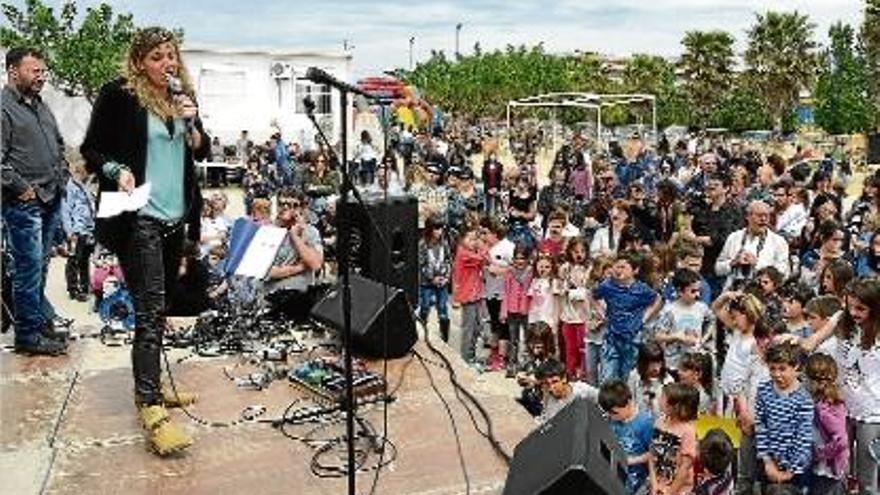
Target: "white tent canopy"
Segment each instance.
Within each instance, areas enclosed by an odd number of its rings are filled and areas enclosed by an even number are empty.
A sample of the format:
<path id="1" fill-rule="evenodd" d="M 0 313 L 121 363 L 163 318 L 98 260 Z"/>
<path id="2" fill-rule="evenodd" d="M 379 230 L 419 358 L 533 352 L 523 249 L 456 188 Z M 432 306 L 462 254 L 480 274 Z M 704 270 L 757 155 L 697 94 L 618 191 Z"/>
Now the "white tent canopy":
<path id="1" fill-rule="evenodd" d="M 511 120 L 511 108 L 522 107 L 554 108 L 563 107 L 574 107 L 592 109 L 596 109 L 596 136 L 597 142 L 601 142 L 602 128 L 602 109 L 621 105 L 650 104 L 652 112 L 652 125 L 653 135 L 655 139 L 657 135 L 656 102 L 656 96 L 648 94 L 601 94 L 577 92 L 555 92 L 508 101 L 507 109 L 507 126 L 509 131 Z"/>

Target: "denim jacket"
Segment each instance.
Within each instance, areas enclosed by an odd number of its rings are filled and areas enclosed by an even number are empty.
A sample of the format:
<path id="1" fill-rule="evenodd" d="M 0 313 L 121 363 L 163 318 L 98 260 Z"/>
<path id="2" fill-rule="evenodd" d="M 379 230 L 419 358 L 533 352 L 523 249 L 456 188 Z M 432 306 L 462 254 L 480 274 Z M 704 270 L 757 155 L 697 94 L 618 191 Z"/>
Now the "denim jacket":
<path id="1" fill-rule="evenodd" d="M 66 187 L 65 195 L 62 200 L 61 209 L 61 218 L 64 232 L 68 236 L 72 235 L 93 237 L 95 228 L 94 213 L 94 203 L 95 199 L 93 193 L 89 191 L 85 185 L 77 181 L 72 177 L 68 179 Z"/>

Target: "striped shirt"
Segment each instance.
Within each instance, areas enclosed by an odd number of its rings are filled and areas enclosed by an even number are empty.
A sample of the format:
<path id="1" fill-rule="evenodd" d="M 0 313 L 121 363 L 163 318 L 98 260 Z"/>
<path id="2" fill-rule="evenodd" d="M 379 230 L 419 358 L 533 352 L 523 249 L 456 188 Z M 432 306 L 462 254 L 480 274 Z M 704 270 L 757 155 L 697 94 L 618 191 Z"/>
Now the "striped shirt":
<path id="1" fill-rule="evenodd" d="M 755 428 L 755 439 L 758 459 L 772 458 L 779 468 L 794 474 L 802 474 L 808 471 L 811 461 L 813 434 L 812 428 L 813 422 L 814 404 L 809 394 L 803 386 L 798 386 L 794 391 L 787 393 L 780 393 L 771 382 L 763 382 L 758 388 L 756 403 Z"/>

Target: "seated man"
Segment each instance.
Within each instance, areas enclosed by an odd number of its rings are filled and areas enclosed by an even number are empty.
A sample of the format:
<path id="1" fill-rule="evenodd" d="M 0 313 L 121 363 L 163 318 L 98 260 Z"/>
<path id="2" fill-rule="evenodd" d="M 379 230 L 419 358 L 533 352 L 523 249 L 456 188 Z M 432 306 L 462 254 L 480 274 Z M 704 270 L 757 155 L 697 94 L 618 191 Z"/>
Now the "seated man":
<path id="1" fill-rule="evenodd" d="M 276 226 L 288 229 L 288 233 L 278 251 L 264 283 L 264 295 L 271 308 L 298 322 L 305 321 L 314 302 L 313 288 L 316 282 L 316 273 L 323 267 L 324 257 L 320 234 L 317 228 L 307 223 L 306 199 L 304 194 L 298 190 L 284 189 L 278 194 L 278 213 L 276 219 Z"/>

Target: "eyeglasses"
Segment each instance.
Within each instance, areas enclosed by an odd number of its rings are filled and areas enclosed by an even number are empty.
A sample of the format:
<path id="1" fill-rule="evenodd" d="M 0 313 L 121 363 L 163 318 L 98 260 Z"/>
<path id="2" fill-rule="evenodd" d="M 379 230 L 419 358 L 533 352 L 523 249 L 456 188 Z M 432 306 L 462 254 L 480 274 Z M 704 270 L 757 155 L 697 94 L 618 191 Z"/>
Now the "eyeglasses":
<path id="1" fill-rule="evenodd" d="M 284 209 L 288 209 L 299 208 L 303 206 L 302 202 L 290 200 L 284 200 L 278 202 L 279 208 Z"/>

